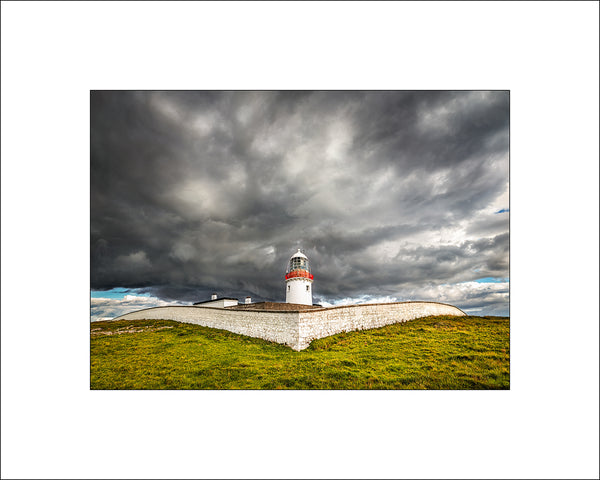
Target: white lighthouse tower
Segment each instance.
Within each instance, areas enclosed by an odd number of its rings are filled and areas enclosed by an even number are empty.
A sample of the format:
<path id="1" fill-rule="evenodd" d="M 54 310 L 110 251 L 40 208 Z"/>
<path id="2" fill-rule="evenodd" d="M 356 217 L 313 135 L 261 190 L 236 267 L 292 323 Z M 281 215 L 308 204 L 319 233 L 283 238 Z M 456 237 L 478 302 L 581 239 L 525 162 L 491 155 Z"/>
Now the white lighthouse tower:
<path id="1" fill-rule="evenodd" d="M 312 290 L 313 276 L 311 273 L 308 259 L 299 249 L 289 260 L 285 276 L 286 288 L 286 303 L 302 304 L 307 305 L 312 305 Z"/>

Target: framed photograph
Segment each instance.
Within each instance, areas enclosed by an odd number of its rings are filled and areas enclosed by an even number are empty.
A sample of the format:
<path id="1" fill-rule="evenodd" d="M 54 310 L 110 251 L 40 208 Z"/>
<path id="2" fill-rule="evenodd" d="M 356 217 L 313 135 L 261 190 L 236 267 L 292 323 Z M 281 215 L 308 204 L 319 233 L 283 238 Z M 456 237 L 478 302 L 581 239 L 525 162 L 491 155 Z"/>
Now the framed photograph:
<path id="1" fill-rule="evenodd" d="M 315 91 L 90 91 L 91 133 L 91 389 L 509 389 L 509 319 L 509 91 L 499 90 L 422 91 L 350 90 Z"/>

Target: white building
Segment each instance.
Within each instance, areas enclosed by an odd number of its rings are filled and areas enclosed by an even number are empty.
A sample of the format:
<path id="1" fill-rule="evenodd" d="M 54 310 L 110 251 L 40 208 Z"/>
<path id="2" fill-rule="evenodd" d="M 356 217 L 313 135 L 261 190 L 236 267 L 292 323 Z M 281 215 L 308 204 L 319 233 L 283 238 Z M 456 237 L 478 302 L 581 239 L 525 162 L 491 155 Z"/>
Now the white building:
<path id="1" fill-rule="evenodd" d="M 290 303 L 308 305 L 312 305 L 312 290 L 313 276 L 311 273 L 308 258 L 299 249 L 289 260 L 285 276 L 286 288 L 286 303 Z"/>
<path id="2" fill-rule="evenodd" d="M 227 297 L 221 298 L 217 298 L 217 294 L 212 294 L 211 299 L 206 301 L 194 303 L 194 305 L 200 305 L 204 307 L 224 308 L 232 306 L 237 306 L 239 302 L 236 298 Z M 248 301 L 245 303 L 249 303 Z"/>

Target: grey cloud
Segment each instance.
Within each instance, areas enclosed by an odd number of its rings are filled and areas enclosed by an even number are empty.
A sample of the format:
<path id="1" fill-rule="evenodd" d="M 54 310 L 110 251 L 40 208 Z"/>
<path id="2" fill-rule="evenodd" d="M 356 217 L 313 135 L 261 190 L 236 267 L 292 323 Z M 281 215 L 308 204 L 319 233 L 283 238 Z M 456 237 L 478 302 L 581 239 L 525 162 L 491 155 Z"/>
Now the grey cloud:
<path id="1" fill-rule="evenodd" d="M 433 283 L 469 281 L 480 276 L 508 276 L 508 214 L 495 215 L 488 210 L 508 188 L 508 92 L 127 92 L 93 91 L 91 95 L 91 288 L 101 290 L 116 287 L 140 288 L 166 300 L 199 300 L 216 290 L 223 295 L 252 296 L 257 299 L 284 300 L 283 277 L 286 261 L 296 248 L 305 248 L 315 270 L 315 300 L 328 301 L 366 294 L 397 294 L 404 288 Z M 443 236 L 446 230 L 463 228 L 464 237 L 441 242 L 431 240 Z"/>

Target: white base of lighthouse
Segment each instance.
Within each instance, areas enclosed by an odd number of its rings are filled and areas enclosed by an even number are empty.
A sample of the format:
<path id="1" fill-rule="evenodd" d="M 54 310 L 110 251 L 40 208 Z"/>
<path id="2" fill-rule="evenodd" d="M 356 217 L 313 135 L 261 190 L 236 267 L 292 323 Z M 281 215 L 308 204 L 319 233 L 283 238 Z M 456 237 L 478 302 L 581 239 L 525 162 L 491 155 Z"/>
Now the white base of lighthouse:
<path id="1" fill-rule="evenodd" d="M 286 303 L 302 304 L 307 305 L 312 305 L 312 282 L 304 278 L 291 278 L 286 281 Z"/>

